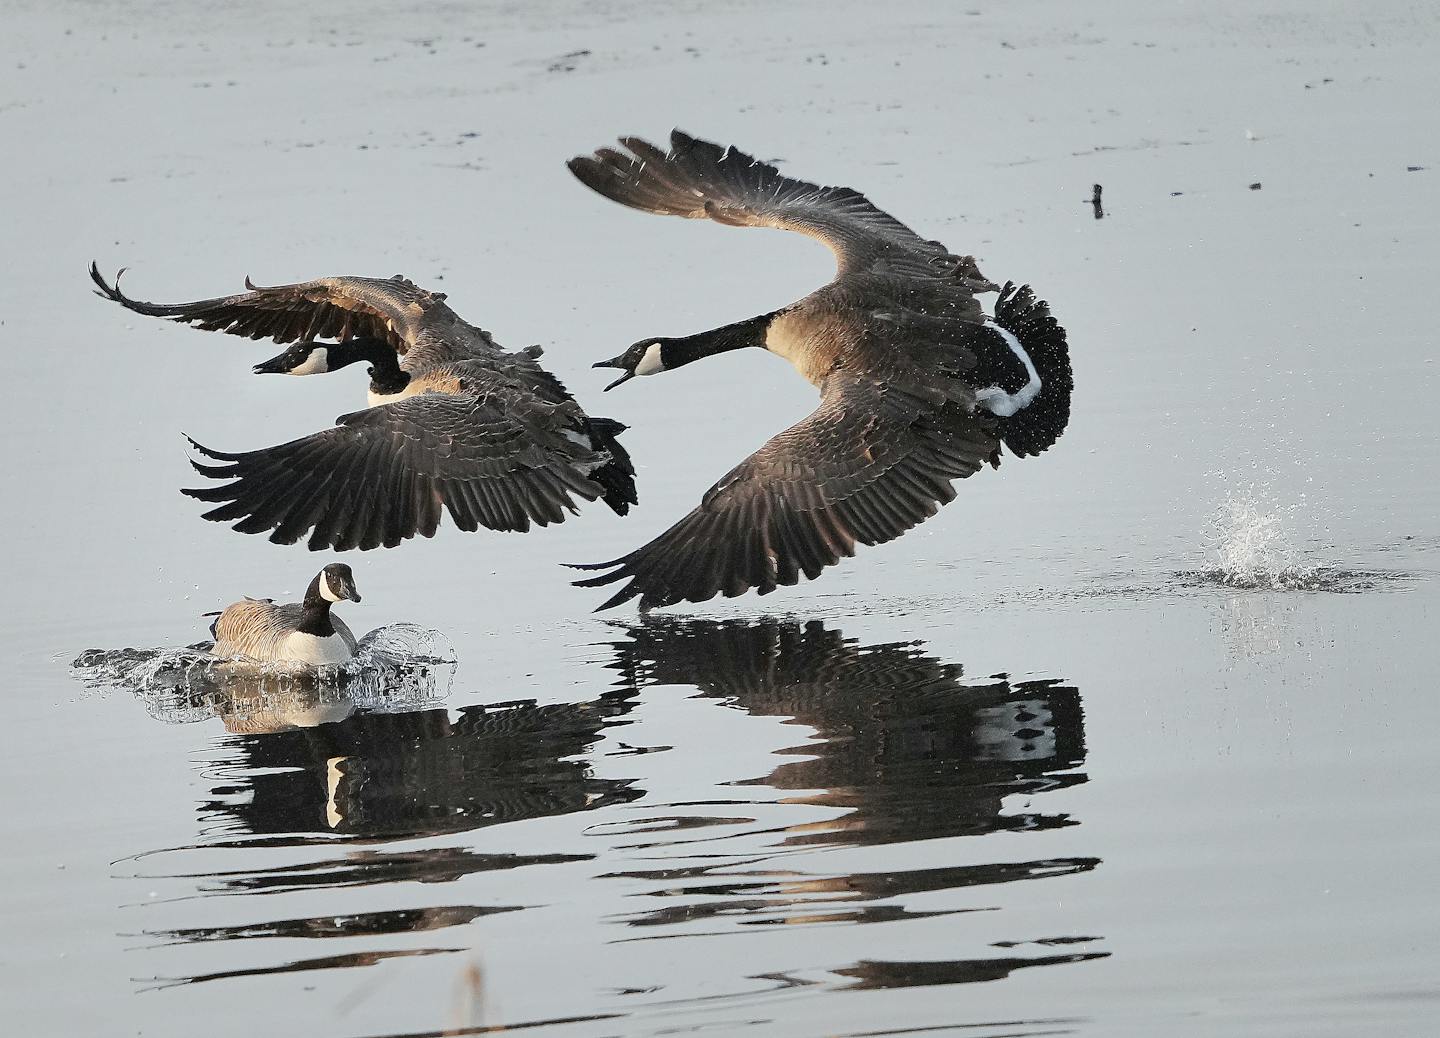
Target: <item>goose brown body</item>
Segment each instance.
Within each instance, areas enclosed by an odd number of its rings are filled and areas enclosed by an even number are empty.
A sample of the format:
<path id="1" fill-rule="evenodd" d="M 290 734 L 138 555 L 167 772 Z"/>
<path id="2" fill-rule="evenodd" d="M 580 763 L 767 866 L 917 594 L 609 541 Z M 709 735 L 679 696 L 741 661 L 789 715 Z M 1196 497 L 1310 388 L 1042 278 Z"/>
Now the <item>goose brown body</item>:
<path id="1" fill-rule="evenodd" d="M 305 609 L 300 603 L 279 604 L 266 600 L 246 599 L 228 606 L 220 615 L 213 627 L 215 642 L 212 653 L 224 657 L 242 657 L 258 661 L 315 662 L 295 658 L 292 652 L 293 638 L 304 619 Z M 326 662 L 340 662 L 353 656 L 358 642 L 349 628 L 340 618 L 331 616 L 331 623 L 344 653 L 344 657 Z"/>
<path id="2" fill-rule="evenodd" d="M 321 665 L 345 663 L 355 655 L 357 642 L 347 625 L 332 614 L 332 604 L 344 600 L 361 601 L 350 567 L 342 563 L 331 563 L 312 579 L 300 603 L 277 604 L 270 600 L 245 599 L 229 606 L 218 614 L 210 629 L 215 640 L 211 654 L 227 658 L 240 657 L 248 661 Z"/>
<path id="3" fill-rule="evenodd" d="M 288 363 L 259 365 L 257 371 L 322 372 L 362 359 L 371 361 L 370 408 L 340 416 L 335 427 L 267 449 L 238 453 L 219 452 L 190 441 L 212 463 L 194 463 L 197 472 L 225 483 L 184 492 L 214 505 L 204 518 L 232 523 L 242 533 L 267 533 L 273 542 L 292 543 L 307 535 L 310 550 L 391 547 L 416 534 L 433 537 L 445 511 L 462 530 L 522 531 L 559 522 L 576 510 L 576 499 L 601 500 L 621 515 L 636 501 L 632 464 L 616 437 L 623 424 L 587 415 L 559 380 L 540 365 L 538 346 L 507 353 L 488 332 L 461 319 L 440 295 L 402 278 L 329 277 L 292 285 L 247 288 L 245 293 L 181 304 L 153 304 L 129 298 L 91 267 L 100 294 L 138 313 L 254 339 L 268 338 L 298 351 Z"/>
<path id="4" fill-rule="evenodd" d="M 602 364 L 626 369 L 628 376 L 660 372 L 727 349 L 758 346 L 783 357 L 822 393 L 816 412 L 773 438 L 709 489 L 696 509 L 649 543 L 612 562 L 580 567 L 607 571 L 576 583 L 588 587 L 626 581 L 601 609 L 638 597 L 642 609 L 794 584 L 853 554 L 857 545 L 887 542 L 922 521 L 955 496 L 951 481 L 1000 462 L 1002 445 L 1020 457 L 1051 447 L 1068 422 L 1072 382 L 1064 331 L 1028 287 L 998 286 L 982 275 L 975 260 L 918 235 L 853 189 L 821 186 L 783 176 L 773 165 L 676 131 L 668 152 L 635 137 L 569 163 L 584 184 L 614 201 L 648 212 L 795 231 L 823 241 L 837 256 L 836 278 L 785 309 L 707 332 L 675 339 L 640 340 L 627 354 Z M 985 314 L 976 294 L 999 292 L 992 315 Z"/>

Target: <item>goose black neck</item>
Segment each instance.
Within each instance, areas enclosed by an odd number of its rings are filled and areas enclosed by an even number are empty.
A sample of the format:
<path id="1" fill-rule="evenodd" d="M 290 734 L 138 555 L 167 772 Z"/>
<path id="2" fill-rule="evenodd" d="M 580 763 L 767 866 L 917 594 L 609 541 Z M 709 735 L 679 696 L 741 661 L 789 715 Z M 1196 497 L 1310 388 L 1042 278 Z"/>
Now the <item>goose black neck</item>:
<path id="1" fill-rule="evenodd" d="M 296 629 L 301 632 L 327 638 L 336 633 L 331 616 L 331 603 L 320 591 L 321 575 L 317 574 L 308 587 L 302 602 L 303 615 Z"/>
<path id="2" fill-rule="evenodd" d="M 410 375 L 401 369 L 395 348 L 385 340 L 369 336 L 359 336 L 337 344 L 332 349 L 333 359 L 329 365 L 332 370 L 354 362 L 365 361 L 371 365 L 369 372 L 372 382 L 372 391 L 381 394 L 391 394 L 401 392 L 410 382 Z"/>
<path id="3" fill-rule="evenodd" d="M 692 335 L 673 339 L 662 345 L 662 359 L 667 370 L 713 355 L 748 347 L 764 347 L 766 333 L 775 313 L 768 313 L 750 319 Z"/>

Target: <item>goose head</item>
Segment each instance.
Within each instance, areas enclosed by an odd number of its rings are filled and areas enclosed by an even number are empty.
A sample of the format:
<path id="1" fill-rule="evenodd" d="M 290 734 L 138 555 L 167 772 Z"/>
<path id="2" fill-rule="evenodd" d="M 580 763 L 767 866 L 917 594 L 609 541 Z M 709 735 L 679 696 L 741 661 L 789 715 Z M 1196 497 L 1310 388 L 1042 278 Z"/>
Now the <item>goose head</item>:
<path id="1" fill-rule="evenodd" d="M 622 354 L 612 359 L 595 363 L 592 367 L 601 368 L 605 367 L 621 369 L 625 372 L 621 377 L 605 387 L 606 392 L 636 376 L 652 375 L 668 369 L 665 357 L 665 348 L 667 344 L 676 340 L 661 338 L 649 338 L 635 343 Z"/>
<path id="2" fill-rule="evenodd" d="M 329 372 L 359 359 L 352 355 L 348 356 L 334 344 L 325 344 L 310 342 L 301 342 L 293 345 L 277 356 L 254 366 L 252 370 L 255 374 L 276 373 L 296 375 L 305 375 Z"/>
<path id="3" fill-rule="evenodd" d="M 296 343 L 277 356 L 254 366 L 255 374 L 276 373 L 296 375 L 308 375 L 335 371 L 358 362 L 368 361 L 373 392 L 390 394 L 401 392 L 410 381 L 410 376 L 400 368 L 395 350 L 388 342 L 370 337 L 359 337 L 332 343 L 302 342 Z"/>
<path id="4" fill-rule="evenodd" d="M 356 588 L 350 566 L 342 563 L 333 563 L 324 567 L 317 577 L 318 589 L 321 596 L 328 602 L 337 602 L 343 600 L 348 600 L 358 603 L 362 600 Z"/>

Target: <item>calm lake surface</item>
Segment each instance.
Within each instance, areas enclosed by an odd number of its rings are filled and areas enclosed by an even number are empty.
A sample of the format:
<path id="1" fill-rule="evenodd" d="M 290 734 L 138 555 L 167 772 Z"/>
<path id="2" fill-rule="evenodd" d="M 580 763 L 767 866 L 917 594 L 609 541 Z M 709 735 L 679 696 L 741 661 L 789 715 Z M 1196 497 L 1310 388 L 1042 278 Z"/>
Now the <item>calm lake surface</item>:
<path id="1" fill-rule="evenodd" d="M 12 361 L 4 410 L 7 715 L 0 744 L 2 1005 L 8 1034 L 420 1036 L 523 1027 L 544 1035 L 1434 1035 L 1440 1015 L 1440 838 L 1436 801 L 1440 603 L 1440 371 L 1431 308 L 1440 247 L 1440 11 L 1423 3 L 792 3 L 367 5 L 11 3 L 0 65 L 0 127 L 7 141 L 0 324 Z M 1052 452 L 975 476 L 934 520 L 804 586 L 689 610 L 590 614 L 603 595 L 570 587 L 562 563 L 613 559 L 668 526 L 738 459 L 814 406 L 814 392 L 777 359 L 748 351 L 603 395 L 592 364 L 645 335 L 682 334 L 776 308 L 831 277 L 831 257 L 802 237 L 643 217 L 591 195 L 562 164 L 624 133 L 661 138 L 672 125 L 773 158 L 797 177 L 855 186 L 924 234 L 976 255 L 988 276 L 1032 283 L 1068 329 L 1077 382 L 1072 427 Z M 601 508 L 527 537 L 456 533 L 348 560 L 365 599 L 342 613 L 358 632 L 403 620 L 445 633 L 459 663 L 433 690 L 290 704 L 309 727 L 228 733 L 221 702 L 177 707 L 80 682 L 69 664 L 84 649 L 184 645 L 205 636 L 203 613 L 244 595 L 298 596 L 323 561 L 198 519 L 181 431 L 221 449 L 253 449 L 309 432 L 362 403 L 364 375 L 266 380 L 248 372 L 274 349 L 127 315 L 88 293 L 92 258 L 141 298 L 174 301 L 334 273 L 409 274 L 513 349 L 533 342 L 592 411 L 628 422 L 643 504 L 623 521 Z"/>

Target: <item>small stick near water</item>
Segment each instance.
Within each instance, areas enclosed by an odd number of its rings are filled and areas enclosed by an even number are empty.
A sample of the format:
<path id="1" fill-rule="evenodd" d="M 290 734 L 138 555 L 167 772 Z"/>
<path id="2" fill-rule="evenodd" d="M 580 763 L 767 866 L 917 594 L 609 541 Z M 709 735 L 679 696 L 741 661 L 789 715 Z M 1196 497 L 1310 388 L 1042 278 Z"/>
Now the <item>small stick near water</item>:
<path id="1" fill-rule="evenodd" d="M 1104 210 L 1102 204 L 1102 185 L 1097 183 L 1093 185 L 1093 194 L 1088 202 L 1093 208 L 1094 219 L 1099 220 L 1104 218 Z"/>

